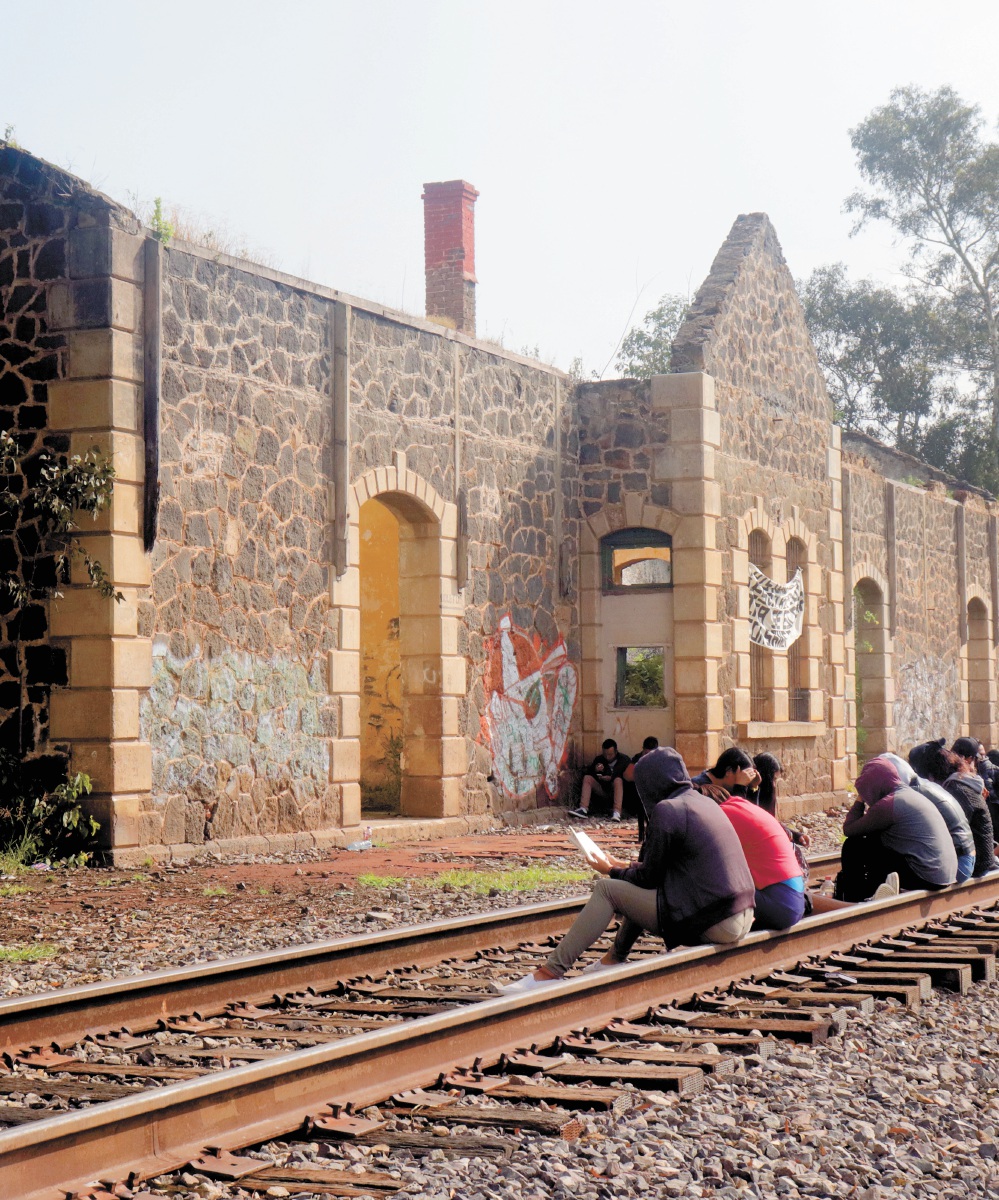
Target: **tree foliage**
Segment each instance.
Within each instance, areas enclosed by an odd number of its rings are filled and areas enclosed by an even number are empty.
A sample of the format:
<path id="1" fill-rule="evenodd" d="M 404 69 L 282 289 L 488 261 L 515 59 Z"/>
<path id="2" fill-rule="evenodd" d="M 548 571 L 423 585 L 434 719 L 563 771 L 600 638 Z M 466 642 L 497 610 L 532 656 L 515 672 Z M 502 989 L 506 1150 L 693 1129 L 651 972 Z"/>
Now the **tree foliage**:
<path id="1" fill-rule="evenodd" d="M 77 513 L 86 512 L 95 517 L 111 503 L 115 471 L 110 461 L 96 450 L 62 460 L 45 450 L 24 455 L 14 435 L 0 430 L 0 531 L 16 542 L 19 570 L 10 570 L 0 584 L 0 593 L 5 593 L 15 608 L 55 593 L 59 581 L 66 578 L 72 557 L 81 556 L 92 585 L 98 588 L 103 596 L 120 601 L 125 597 L 111 583 L 102 564 L 88 553 L 78 536 Z"/>
<path id="2" fill-rule="evenodd" d="M 630 330 L 623 340 L 616 361 L 616 367 L 624 376 L 634 378 L 648 378 L 657 374 L 666 374 L 670 372 L 672 343 L 687 314 L 690 302 L 687 298 L 677 294 L 665 294 L 655 308 L 646 313 L 641 325 Z"/>

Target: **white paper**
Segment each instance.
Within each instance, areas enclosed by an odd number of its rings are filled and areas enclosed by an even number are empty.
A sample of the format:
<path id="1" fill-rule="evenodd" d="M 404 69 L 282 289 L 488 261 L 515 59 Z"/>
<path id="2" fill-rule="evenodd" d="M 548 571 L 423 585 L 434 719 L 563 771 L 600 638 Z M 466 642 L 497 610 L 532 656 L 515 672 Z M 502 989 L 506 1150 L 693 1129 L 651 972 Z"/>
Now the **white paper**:
<path id="1" fill-rule="evenodd" d="M 570 828 L 568 832 L 578 848 L 586 857 L 591 859 L 607 861 L 607 855 L 587 834 L 574 828 Z"/>

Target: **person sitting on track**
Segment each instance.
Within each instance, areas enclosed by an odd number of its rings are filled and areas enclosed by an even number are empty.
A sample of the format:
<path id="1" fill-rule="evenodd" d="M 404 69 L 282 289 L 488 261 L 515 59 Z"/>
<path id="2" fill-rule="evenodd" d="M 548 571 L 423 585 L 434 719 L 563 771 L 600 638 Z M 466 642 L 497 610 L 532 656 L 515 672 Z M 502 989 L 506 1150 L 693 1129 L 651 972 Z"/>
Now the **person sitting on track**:
<path id="1" fill-rule="evenodd" d="M 938 890 L 956 882 L 957 860 L 954 846 L 942 816 L 928 799 L 903 784 L 894 766 L 883 758 L 874 758 L 865 765 L 855 783 L 859 797 L 848 813 L 843 827 L 846 838 L 841 851 L 841 867 L 836 884 L 836 899 L 857 902 L 868 898 L 881 899 L 898 893 L 899 888 Z"/>
<path id="2" fill-rule="evenodd" d="M 803 874 L 788 833 L 770 813 L 747 798 L 731 796 L 720 803 L 721 810 L 731 822 L 738 836 L 754 881 L 755 891 L 755 918 L 752 929 L 784 930 L 793 926 L 804 916 L 809 907 Z"/>
<path id="3" fill-rule="evenodd" d="M 896 769 L 903 784 L 918 792 L 931 801 L 940 813 L 947 827 L 956 852 L 958 865 L 956 882 L 961 883 L 971 877 L 975 863 L 975 843 L 969 823 L 956 799 L 937 783 L 932 780 L 921 777 L 910 763 L 896 754 L 886 752 L 879 757 L 891 763 Z"/>
<path id="4" fill-rule="evenodd" d="M 646 838 L 639 860 L 630 863 L 608 856 L 587 862 L 604 876 L 595 883 L 589 901 L 544 965 L 531 974 L 500 989 L 503 993 L 516 993 L 558 981 L 609 926 L 616 911 L 624 916 L 611 951 L 585 969 L 589 972 L 623 963 L 643 929 L 663 938 L 668 949 L 705 942 L 732 944 L 748 934 L 753 921 L 754 883 L 735 829 L 714 801 L 694 791 L 682 757 L 673 748 L 658 748 L 644 755 L 635 770 L 635 782 L 650 815 Z"/>
<path id="5" fill-rule="evenodd" d="M 753 756 L 753 764 L 759 775 L 758 787 L 749 791 L 748 798 L 778 820 L 777 805 L 777 781 L 783 774 L 783 768 L 779 760 L 772 754 L 765 752 Z M 779 822 L 795 848 L 795 854 L 802 869 L 803 876 L 807 881 L 808 873 L 807 857 L 804 852 L 810 844 L 810 839 L 804 831 L 790 829 L 783 821 Z"/>
<path id="6" fill-rule="evenodd" d="M 746 796 L 749 790 L 758 786 L 760 779 L 752 759 L 746 752 L 738 747 L 729 747 L 720 754 L 714 766 L 701 772 L 692 778 L 693 785 L 698 788 L 722 788 L 730 795 Z M 717 796 L 715 792 L 705 790 L 705 794 Z"/>
<path id="7" fill-rule="evenodd" d="M 999 867 L 994 854 L 994 833 L 980 778 L 972 766 L 964 770 L 958 756 L 945 749 L 944 738 L 915 746 L 909 753 L 909 762 L 920 775 L 941 785 L 959 804 L 969 824 L 974 842 L 975 857 L 974 876 L 979 876 Z"/>

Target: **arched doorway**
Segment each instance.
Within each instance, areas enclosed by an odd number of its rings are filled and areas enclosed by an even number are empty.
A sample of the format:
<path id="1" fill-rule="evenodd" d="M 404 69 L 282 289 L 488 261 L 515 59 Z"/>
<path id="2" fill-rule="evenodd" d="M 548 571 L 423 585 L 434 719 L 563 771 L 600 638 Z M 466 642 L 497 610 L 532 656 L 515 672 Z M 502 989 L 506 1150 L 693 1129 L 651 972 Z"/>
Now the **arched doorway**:
<path id="1" fill-rule="evenodd" d="M 443 780 L 441 535 L 437 515 L 420 501 L 401 492 L 386 492 L 365 501 L 359 508 L 360 677 L 360 775 L 362 816 L 378 818 L 393 815 L 429 816 L 441 814 Z"/>
<path id="2" fill-rule="evenodd" d="M 895 749 L 890 743 L 894 726 L 893 711 L 894 699 L 891 669 L 887 603 L 881 588 L 871 578 L 863 578 L 854 587 L 856 726 L 858 766 L 881 753 Z"/>
<path id="3" fill-rule="evenodd" d="M 993 717 L 995 688 L 993 654 L 988 610 L 982 599 L 974 598 L 968 602 L 967 611 L 968 639 L 967 646 L 968 724 L 969 733 L 989 747 L 993 741 Z"/>
<path id="4" fill-rule="evenodd" d="M 750 721 L 761 722 L 772 720 L 774 716 L 772 700 L 773 690 L 773 651 L 751 640 L 749 648 L 750 670 Z M 754 529 L 749 533 L 748 546 L 749 562 L 755 566 L 766 576 L 772 576 L 772 550 L 771 539 L 764 530 Z"/>

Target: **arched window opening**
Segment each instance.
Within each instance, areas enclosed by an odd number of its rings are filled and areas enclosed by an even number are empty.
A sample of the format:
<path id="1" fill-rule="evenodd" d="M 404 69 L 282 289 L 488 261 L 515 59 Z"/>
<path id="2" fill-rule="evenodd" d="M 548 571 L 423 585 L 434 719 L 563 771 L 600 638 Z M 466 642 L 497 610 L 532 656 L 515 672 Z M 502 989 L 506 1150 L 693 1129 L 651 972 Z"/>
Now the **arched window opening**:
<path id="1" fill-rule="evenodd" d="M 990 624 L 988 611 L 985 604 L 978 598 L 970 600 L 967 607 L 968 634 L 967 655 L 968 706 L 968 725 L 970 734 L 988 746 L 992 744 L 994 673 L 990 635 Z"/>
<path id="2" fill-rule="evenodd" d="M 809 721 L 810 699 L 808 685 L 807 666 L 802 635 L 788 647 L 788 677 L 789 719 L 793 721 Z M 798 570 L 805 571 L 807 563 L 807 548 L 799 538 L 790 538 L 786 548 L 786 578 L 789 583 Z"/>
<path id="3" fill-rule="evenodd" d="M 855 677 L 857 755 L 859 765 L 892 748 L 887 743 L 887 731 L 889 724 L 889 704 L 887 682 L 890 677 L 890 664 L 888 660 L 888 615 L 884 596 L 879 586 L 870 579 L 861 579 L 854 590 Z"/>
<path id="4" fill-rule="evenodd" d="M 672 587 L 673 582 L 671 537 L 662 531 L 643 528 L 628 528 L 605 536 L 601 542 L 601 561 L 602 589 L 605 594 L 611 594 Z"/>
<path id="5" fill-rule="evenodd" d="M 750 720 L 755 721 L 767 721 L 770 715 L 770 688 L 769 683 L 772 653 L 769 649 L 754 642 L 750 642 Z M 748 560 L 765 574 L 770 576 L 772 569 L 772 555 L 770 538 L 761 530 L 756 529 L 749 534 Z"/>

